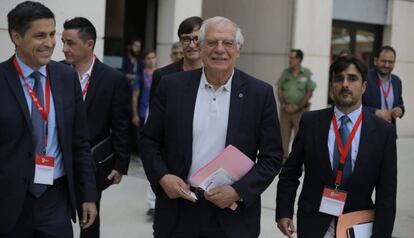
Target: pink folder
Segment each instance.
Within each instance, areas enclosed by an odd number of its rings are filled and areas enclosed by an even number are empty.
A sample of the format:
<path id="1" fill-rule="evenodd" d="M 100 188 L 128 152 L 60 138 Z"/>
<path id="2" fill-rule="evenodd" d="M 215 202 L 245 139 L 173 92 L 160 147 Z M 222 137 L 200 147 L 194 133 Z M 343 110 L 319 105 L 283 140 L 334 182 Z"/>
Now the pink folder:
<path id="1" fill-rule="evenodd" d="M 235 147 L 229 144 L 219 155 L 192 175 L 189 179 L 190 183 L 206 190 L 208 190 L 217 186 L 225 185 L 229 185 L 236 181 L 240 180 L 253 166 L 254 162 L 248 157 Z M 233 210 L 237 207 L 233 204 L 230 208 Z M 208 186 L 213 183 L 212 187 Z M 210 183 L 207 186 L 206 183 Z"/>

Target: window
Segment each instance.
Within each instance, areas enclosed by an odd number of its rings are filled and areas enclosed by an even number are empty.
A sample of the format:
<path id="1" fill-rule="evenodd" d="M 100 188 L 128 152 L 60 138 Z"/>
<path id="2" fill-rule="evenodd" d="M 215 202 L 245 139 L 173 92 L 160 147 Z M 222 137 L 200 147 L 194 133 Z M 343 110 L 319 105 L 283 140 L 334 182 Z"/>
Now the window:
<path id="1" fill-rule="evenodd" d="M 348 50 L 354 55 L 358 58 L 364 61 L 368 66 L 372 66 L 373 62 L 373 54 L 377 48 L 379 48 L 382 44 L 382 36 L 383 26 L 379 25 L 359 23 L 354 22 L 334 20 L 332 28 L 331 49 L 331 56 L 332 60 L 335 60 L 343 50 Z"/>

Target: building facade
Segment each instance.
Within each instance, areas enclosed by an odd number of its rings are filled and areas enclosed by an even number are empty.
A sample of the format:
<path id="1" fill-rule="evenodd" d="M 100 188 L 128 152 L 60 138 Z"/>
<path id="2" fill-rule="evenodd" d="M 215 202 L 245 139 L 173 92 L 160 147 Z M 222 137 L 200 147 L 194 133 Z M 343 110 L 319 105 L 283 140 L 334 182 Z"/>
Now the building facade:
<path id="1" fill-rule="evenodd" d="M 412 26 L 414 22 L 414 1 L 410 0 L 258 0 L 144 0 L 140 1 L 126 0 L 75 0 L 71 1 L 57 0 L 41 0 L 55 13 L 57 22 L 57 44 L 53 58 L 57 60 L 63 59 L 60 35 L 64 21 L 75 16 L 86 16 L 96 25 L 98 35 L 96 55 L 115 67 L 119 67 L 127 40 L 135 35 L 140 37 L 145 48 L 156 48 L 159 64 L 163 65 L 169 62 L 170 45 L 178 39 L 176 32 L 180 22 L 187 17 L 197 15 L 206 18 L 219 15 L 227 17 L 238 23 L 242 29 L 246 40 L 237 67 L 251 74 L 274 85 L 283 69 L 288 67 L 288 54 L 291 48 L 301 48 L 305 54 L 303 64 L 313 71 L 317 87 L 311 101 L 311 109 L 319 109 L 327 106 L 328 81 L 328 69 L 330 64 L 342 49 L 347 49 L 370 65 L 372 65 L 372 55 L 376 48 L 385 44 L 391 45 L 397 50 L 397 59 L 394 71 L 402 79 L 406 113 L 403 119 L 398 121 L 398 135 L 403 136 L 414 136 L 414 125 L 408 122 L 414 120 L 414 111 L 410 105 L 414 105 L 414 97 L 409 96 L 414 89 L 414 81 L 409 79 L 414 70 L 414 52 L 412 44 L 414 37 Z M 0 53 L 0 60 L 6 60 L 13 52 L 13 47 L 8 35 L 6 14 L 21 0 L 0 0 L 2 7 L 0 11 L 0 41 L 3 49 Z"/>

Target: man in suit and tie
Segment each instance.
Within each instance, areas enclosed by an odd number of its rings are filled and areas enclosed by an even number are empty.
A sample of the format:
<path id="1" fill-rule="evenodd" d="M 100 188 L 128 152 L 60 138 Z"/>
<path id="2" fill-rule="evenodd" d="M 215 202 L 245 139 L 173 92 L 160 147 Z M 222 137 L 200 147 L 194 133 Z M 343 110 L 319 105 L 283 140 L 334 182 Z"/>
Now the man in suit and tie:
<path id="1" fill-rule="evenodd" d="M 197 16 L 193 16 L 186 19 L 181 22 L 179 26 L 177 34 L 180 40 L 179 43 L 181 44 L 183 56 L 182 59 L 172 63 L 168 65 L 158 69 L 154 71 L 150 94 L 150 104 L 154 97 L 157 88 L 162 77 L 174 73 L 183 71 L 187 71 L 201 68 L 203 65 L 201 58 L 199 45 L 198 42 L 198 35 L 200 27 L 203 21 L 203 19 Z"/>
<path id="2" fill-rule="evenodd" d="M 392 233 L 396 209 L 397 166 L 395 127 L 369 112 L 367 108 L 362 107 L 362 95 L 366 88 L 366 79 L 367 69 L 363 62 L 351 56 L 342 56 L 330 66 L 331 97 L 335 103 L 334 107 L 316 111 L 305 112 L 302 117 L 299 130 L 294 142 L 292 151 L 279 177 L 276 202 L 276 219 L 279 229 L 287 236 L 291 238 L 296 230 L 292 220 L 297 187 L 298 188 L 303 166 L 305 175 L 301 194 L 299 198 L 297 216 L 297 231 L 298 237 L 335 237 L 335 230 L 338 214 L 369 209 L 375 209 L 375 220 L 373 226 L 373 237 L 379 237 L 390 238 Z M 335 211 L 326 208 L 326 194 L 346 195 L 346 199 L 338 202 Z M 371 198 L 374 188 L 376 192 L 374 203 Z"/>
<path id="3" fill-rule="evenodd" d="M 37 2 L 27 1 L 19 4 L 8 13 L 8 30 L 16 52 L 10 59 L 0 64 L 0 123 L 1 127 L 0 146 L 0 186 L 1 190 L 0 201 L 0 237 L 14 238 L 45 237 L 68 238 L 73 236 L 71 218 L 75 221 L 76 213 L 75 189 L 80 190 L 76 195 L 82 204 L 81 226 L 86 229 L 93 223 L 97 213 L 95 203 L 97 196 L 94 174 L 94 166 L 87 134 L 86 118 L 83 106 L 80 88 L 76 72 L 68 66 L 50 60 L 55 46 L 55 18 L 50 9 Z"/>
<path id="4" fill-rule="evenodd" d="M 141 144 L 142 151 L 141 156 L 147 176 L 157 196 L 154 221 L 154 237 L 232 237 L 247 238 L 258 237 L 260 232 L 260 195 L 274 179 L 281 167 L 283 154 L 275 100 L 272 87 L 268 84 L 252 77 L 234 67 L 244 41 L 240 29 L 234 22 L 222 17 L 214 17 L 203 22 L 198 36 L 204 68 L 167 75 L 161 80 L 155 96 L 148 120 L 143 130 Z M 203 192 L 193 184 L 189 184 L 188 179 L 199 169 L 211 161 L 229 144 L 235 146 L 256 163 L 243 178 L 231 185 L 222 186 Z M 235 202 L 239 203 L 237 209 L 233 211 L 227 208 Z M 197 201 L 189 195 L 190 191 L 196 192 Z"/>
<path id="5" fill-rule="evenodd" d="M 404 115 L 405 109 L 402 96 L 402 84 L 400 78 L 392 72 L 394 68 L 396 57 L 396 51 L 390 46 L 382 46 L 375 52 L 374 63 L 375 69 L 369 70 L 367 78 L 367 88 L 362 98 L 362 104 L 370 111 L 379 117 L 395 125 L 397 118 L 400 118 Z"/>
<path id="6" fill-rule="evenodd" d="M 95 56 L 93 52 L 96 41 L 96 30 L 92 23 L 87 19 L 82 17 L 76 17 L 65 22 L 63 26 L 64 30 L 62 33 L 63 53 L 65 54 L 66 62 L 74 67 L 78 73 L 83 96 L 85 102 L 85 106 L 91 147 L 102 146 L 107 146 L 109 151 L 114 152 L 113 161 L 108 161 L 103 163 L 109 163 L 110 169 L 107 173 L 102 164 L 105 160 L 107 155 L 103 154 L 101 159 L 98 154 L 94 154 L 97 169 L 98 195 L 97 208 L 99 212 L 100 199 L 103 191 L 106 187 L 99 184 L 100 179 L 99 176 L 105 176 L 105 179 L 110 180 L 117 184 L 121 181 L 123 174 L 127 174 L 130 157 L 128 135 L 128 127 L 130 115 L 129 101 L 130 103 L 129 85 L 128 81 L 123 77 L 122 73 L 104 64 Z M 87 229 L 82 229 L 80 237 L 99 237 L 99 214 L 93 225 Z M 111 143 L 102 143 L 107 140 Z"/>

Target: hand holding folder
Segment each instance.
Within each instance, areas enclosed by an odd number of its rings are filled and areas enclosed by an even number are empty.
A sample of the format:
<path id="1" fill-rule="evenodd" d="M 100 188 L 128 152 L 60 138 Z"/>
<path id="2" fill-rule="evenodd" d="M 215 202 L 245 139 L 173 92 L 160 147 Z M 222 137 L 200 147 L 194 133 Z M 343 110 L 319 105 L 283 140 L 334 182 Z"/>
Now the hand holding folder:
<path id="1" fill-rule="evenodd" d="M 195 173 L 190 177 L 190 183 L 199 187 L 207 191 L 221 186 L 230 185 L 239 180 L 254 166 L 254 162 L 234 146 L 229 145 L 215 158 Z M 237 206 L 235 202 L 230 208 L 233 210 L 235 210 Z"/>
<path id="2" fill-rule="evenodd" d="M 336 234 L 337 238 L 367 238 L 371 237 L 372 231 L 372 226 L 374 219 L 375 214 L 374 210 L 361 210 L 363 211 L 358 211 L 344 214 L 339 216 L 337 226 Z"/>

